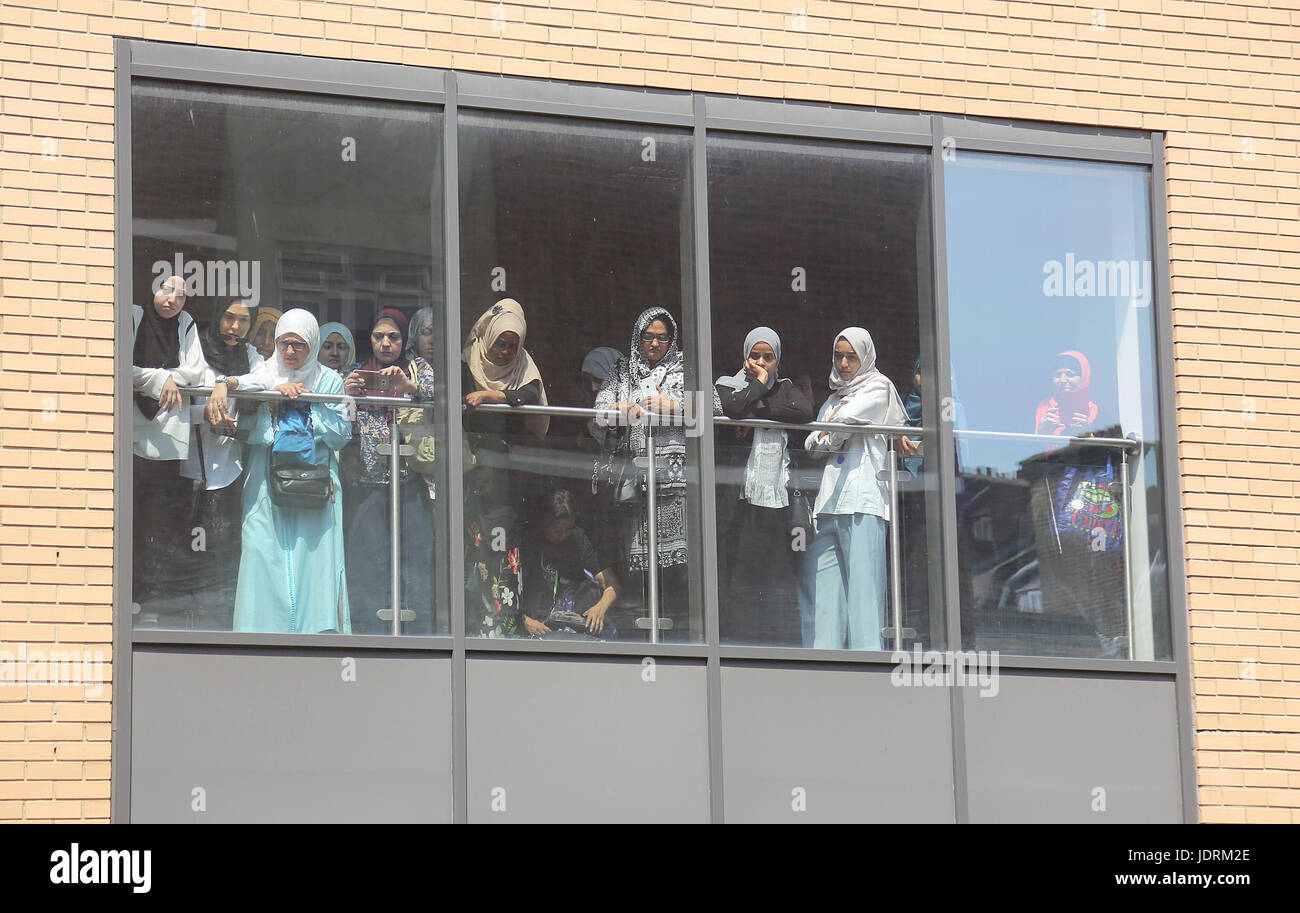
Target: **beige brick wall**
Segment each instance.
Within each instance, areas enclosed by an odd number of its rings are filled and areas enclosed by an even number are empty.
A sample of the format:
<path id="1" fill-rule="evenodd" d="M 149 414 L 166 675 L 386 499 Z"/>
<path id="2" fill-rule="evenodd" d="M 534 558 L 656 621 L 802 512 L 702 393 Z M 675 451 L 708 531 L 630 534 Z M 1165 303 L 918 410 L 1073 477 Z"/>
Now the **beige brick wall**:
<path id="1" fill-rule="evenodd" d="M 1296 431 L 1300 424 L 1300 307 L 1292 303 L 1299 277 L 1296 78 L 1300 12 L 1268 3 L 1085 0 L 1081 3 L 800 0 L 472 2 L 468 0 L 381 0 L 377 3 L 282 0 L 205 0 L 197 5 L 129 0 L 5 0 L 0 11 L 0 642 L 8 649 L 108 650 L 111 622 L 112 416 L 112 385 L 113 36 L 522 75 L 1164 131 L 1168 134 L 1168 182 L 1180 448 L 1183 464 L 1201 809 L 1205 821 L 1300 821 L 1300 539 Z M 0 819 L 104 819 L 108 812 L 108 685 L 91 699 L 82 685 L 0 685 Z"/>

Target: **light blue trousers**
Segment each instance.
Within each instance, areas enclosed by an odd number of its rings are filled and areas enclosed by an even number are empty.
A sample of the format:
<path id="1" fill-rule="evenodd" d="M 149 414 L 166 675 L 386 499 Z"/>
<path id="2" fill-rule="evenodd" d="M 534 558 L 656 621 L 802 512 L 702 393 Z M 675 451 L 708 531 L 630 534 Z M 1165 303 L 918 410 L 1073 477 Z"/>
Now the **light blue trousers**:
<path id="1" fill-rule="evenodd" d="M 881 629 L 885 624 L 887 601 L 886 545 L 888 525 L 881 517 L 868 514 L 824 514 L 817 517 L 817 531 L 805 557 L 800 599 L 803 645 L 824 649 L 881 650 L 882 646 Z"/>

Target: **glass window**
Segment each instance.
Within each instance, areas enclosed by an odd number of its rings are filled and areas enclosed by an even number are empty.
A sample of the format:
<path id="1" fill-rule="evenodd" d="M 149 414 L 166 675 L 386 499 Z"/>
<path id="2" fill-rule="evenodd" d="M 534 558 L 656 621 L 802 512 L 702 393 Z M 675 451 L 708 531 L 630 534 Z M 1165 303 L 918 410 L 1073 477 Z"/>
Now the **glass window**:
<path id="1" fill-rule="evenodd" d="M 931 568 L 937 566 L 937 485 L 921 439 L 936 419 L 929 383 L 931 257 L 928 153 L 853 144 L 711 133 L 708 160 L 713 374 L 726 416 L 746 424 L 719 423 L 715 442 L 720 624 L 723 643 L 887 650 L 943 644 L 941 613 L 931 611 Z M 892 446 L 908 448 L 908 458 L 890 460 L 891 436 L 848 431 L 849 423 L 915 425 L 917 434 Z M 846 427 L 843 433 L 800 428 L 817 417 Z M 764 427 L 761 422 L 783 422 L 795 428 Z"/>
<path id="2" fill-rule="evenodd" d="M 445 410 L 400 409 L 396 417 L 411 448 L 398 474 L 400 525 L 392 518 L 388 444 L 393 413 L 364 399 L 363 388 L 433 403 L 445 369 L 439 359 L 445 296 L 441 261 L 440 112 L 430 107 L 140 80 L 132 89 L 133 260 L 135 293 L 133 598 L 136 625 L 226 631 L 392 633 L 392 530 L 398 526 L 402 606 L 395 624 L 405 633 L 447 632 L 445 562 L 436 560 L 438 533 L 436 444 Z M 358 368 L 370 370 L 365 384 L 346 388 L 344 378 Z M 289 402 L 296 383 L 316 400 Z M 212 398 L 180 391 L 217 386 Z M 399 334 L 381 340 L 372 328 Z"/>
<path id="3" fill-rule="evenodd" d="M 655 617 L 657 640 L 700 641 L 703 636 L 697 562 L 688 543 L 699 536 L 697 439 L 690 433 L 697 385 L 688 335 L 694 323 L 689 132 L 665 128 L 469 111 L 459 117 L 462 324 L 466 332 L 462 371 L 465 417 L 466 620 L 468 636 L 648 640 Z M 540 406 L 590 409 L 599 401 L 625 417 L 542 414 Z M 641 409 L 660 409 L 662 425 L 645 422 Z"/>
<path id="4" fill-rule="evenodd" d="M 954 411 L 958 444 L 957 508 L 963 639 L 966 646 L 1026 654 L 1153 659 L 1169 658 L 1165 533 L 1159 471 L 1161 438 L 1157 414 L 1148 170 L 1141 167 L 961 152 L 945 167 Z"/>

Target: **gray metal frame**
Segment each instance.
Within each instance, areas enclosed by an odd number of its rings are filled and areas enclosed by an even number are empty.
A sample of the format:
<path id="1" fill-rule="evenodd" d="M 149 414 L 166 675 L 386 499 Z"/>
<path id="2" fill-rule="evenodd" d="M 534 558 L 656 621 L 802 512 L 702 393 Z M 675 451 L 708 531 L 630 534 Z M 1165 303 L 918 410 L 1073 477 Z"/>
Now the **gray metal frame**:
<path id="1" fill-rule="evenodd" d="M 940 399 L 951 395 L 943 163 L 946 148 L 1148 165 L 1152 174 L 1151 210 L 1157 309 L 1158 380 L 1169 565 L 1174 662 L 1005 656 L 1001 666 L 1053 674 L 1172 678 L 1177 689 L 1184 817 L 1196 821 L 1196 791 L 1190 666 L 1173 385 L 1173 359 L 1162 135 L 1057 125 L 1037 125 L 905 112 L 555 81 L 116 39 L 115 43 L 116 239 L 115 291 L 121 306 L 132 297 L 131 86 L 133 77 L 441 105 L 443 113 L 443 243 L 446 300 L 443 345 L 446 403 L 460 402 L 459 215 L 457 111 L 462 108 L 674 126 L 693 130 L 692 166 L 695 329 L 692 351 L 698 367 L 711 363 L 707 158 L 708 130 L 926 148 L 931 156 L 932 349 L 933 387 Z M 889 651 L 865 652 L 723 645 L 720 641 L 717 587 L 703 586 L 704 644 L 565 643 L 468 639 L 465 632 L 463 591 L 450 574 L 450 637 L 309 636 L 133 630 L 130 610 L 131 512 L 130 399 L 118 396 L 115 411 L 115 525 L 112 819 L 123 822 L 129 817 L 131 768 L 131 657 L 133 644 L 422 652 L 452 657 L 453 821 L 467 821 L 467 667 L 468 655 L 645 656 L 703 659 L 706 664 L 712 819 L 723 821 L 722 668 L 726 661 L 864 668 L 891 664 Z M 958 590 L 954 430 L 941 421 L 932 433 L 937 436 L 940 564 L 937 572 L 950 608 Z M 463 529 L 462 437 L 458 432 L 459 410 L 445 409 L 448 531 Z M 950 687 L 956 822 L 969 821 L 963 701 L 960 689 Z M 698 458 L 701 490 L 711 492 L 715 477 L 712 415 L 699 416 L 704 429 Z M 703 534 L 700 560 L 704 581 L 717 579 L 717 541 Z M 947 650 L 962 649 L 959 612 L 944 611 Z M 130 310 L 122 306 L 117 315 L 117 352 L 130 350 Z M 460 535 L 447 535 L 449 568 L 463 566 L 464 548 Z M 703 531 L 715 528 L 714 499 L 701 496 L 698 514 Z M 120 356 L 114 369 L 119 391 L 130 384 L 129 361 Z"/>

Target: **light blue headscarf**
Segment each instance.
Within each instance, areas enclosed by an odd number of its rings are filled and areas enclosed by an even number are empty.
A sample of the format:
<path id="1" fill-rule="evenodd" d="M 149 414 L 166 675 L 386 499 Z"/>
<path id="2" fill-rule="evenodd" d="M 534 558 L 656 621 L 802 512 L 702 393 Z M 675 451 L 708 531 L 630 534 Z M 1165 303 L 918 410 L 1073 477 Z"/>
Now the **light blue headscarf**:
<path id="1" fill-rule="evenodd" d="M 321 345 L 331 334 L 338 334 L 345 340 L 349 347 L 349 354 L 343 363 L 345 369 L 357 360 L 357 349 L 353 335 L 349 329 L 339 322 L 329 322 L 320 327 L 320 335 Z"/>

